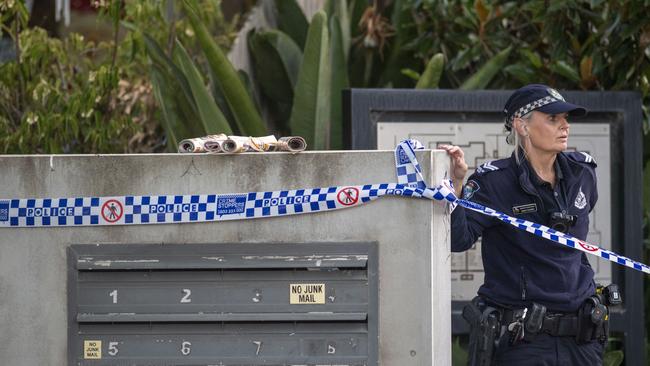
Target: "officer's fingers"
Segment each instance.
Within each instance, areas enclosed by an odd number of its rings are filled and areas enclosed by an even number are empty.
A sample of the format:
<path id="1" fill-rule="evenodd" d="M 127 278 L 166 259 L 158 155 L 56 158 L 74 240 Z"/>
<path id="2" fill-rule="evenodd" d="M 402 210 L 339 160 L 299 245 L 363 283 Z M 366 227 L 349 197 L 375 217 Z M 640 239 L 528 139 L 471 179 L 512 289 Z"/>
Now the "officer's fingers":
<path id="1" fill-rule="evenodd" d="M 457 153 L 457 149 L 454 149 L 454 146 L 445 146 L 444 150 L 453 158 L 456 154 Z"/>
<path id="2" fill-rule="evenodd" d="M 456 147 L 452 147 L 449 151 L 449 155 L 455 160 L 460 161 L 464 161 L 464 153 L 461 148 Z"/>
<path id="3" fill-rule="evenodd" d="M 460 147 L 452 145 L 450 145 L 447 150 L 450 154 L 459 155 L 462 157 L 464 156 L 464 152 L 463 151 Z"/>
<path id="4" fill-rule="evenodd" d="M 447 151 L 455 150 L 459 149 L 459 147 L 454 145 L 443 144 L 439 144 L 438 147 L 439 149 L 443 149 Z"/>
<path id="5" fill-rule="evenodd" d="M 459 147 L 454 145 L 447 145 L 443 144 L 438 146 L 445 150 L 446 150 L 452 161 L 452 165 L 463 170 L 467 170 L 467 165 L 464 159 L 464 154 L 463 150 Z"/>
<path id="6" fill-rule="evenodd" d="M 438 145 L 438 148 L 444 150 L 449 154 L 450 154 L 450 149 L 454 146 L 449 145 L 441 144 L 443 145 Z"/>

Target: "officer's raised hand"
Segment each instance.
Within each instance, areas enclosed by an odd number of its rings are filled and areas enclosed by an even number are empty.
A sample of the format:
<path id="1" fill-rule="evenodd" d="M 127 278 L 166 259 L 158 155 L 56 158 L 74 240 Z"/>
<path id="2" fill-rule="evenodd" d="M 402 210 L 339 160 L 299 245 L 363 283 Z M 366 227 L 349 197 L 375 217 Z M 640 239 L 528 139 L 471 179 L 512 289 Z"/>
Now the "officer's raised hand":
<path id="1" fill-rule="evenodd" d="M 468 166 L 465 161 L 464 156 L 464 152 L 460 147 L 453 145 L 446 145 L 445 144 L 437 146 L 441 149 L 446 150 L 451 159 L 451 168 L 450 166 L 451 174 L 451 179 L 455 189 L 455 193 L 458 198 L 461 198 L 462 188 L 463 182 L 468 170 Z"/>

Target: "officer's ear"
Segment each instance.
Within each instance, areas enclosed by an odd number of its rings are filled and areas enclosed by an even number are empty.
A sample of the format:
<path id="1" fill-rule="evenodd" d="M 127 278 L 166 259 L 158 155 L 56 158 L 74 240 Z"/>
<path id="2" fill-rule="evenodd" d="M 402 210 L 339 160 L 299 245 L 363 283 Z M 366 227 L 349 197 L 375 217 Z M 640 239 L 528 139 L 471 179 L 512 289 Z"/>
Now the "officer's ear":
<path id="1" fill-rule="evenodd" d="M 523 119 L 518 117 L 519 118 L 515 118 L 513 122 L 513 126 L 518 134 L 521 136 L 526 137 L 528 136 L 528 132 L 527 123 Z"/>

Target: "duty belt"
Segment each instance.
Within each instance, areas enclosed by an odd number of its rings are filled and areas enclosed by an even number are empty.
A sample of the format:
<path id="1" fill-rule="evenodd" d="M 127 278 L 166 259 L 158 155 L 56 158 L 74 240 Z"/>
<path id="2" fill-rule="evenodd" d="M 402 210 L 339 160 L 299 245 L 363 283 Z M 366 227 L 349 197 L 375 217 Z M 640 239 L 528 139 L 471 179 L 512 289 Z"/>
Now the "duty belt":
<path id="1" fill-rule="evenodd" d="M 567 337 L 574 337 L 578 344 L 584 344 L 596 340 L 602 343 L 606 342 L 609 330 L 609 310 L 606 305 L 592 301 L 593 297 L 587 299 L 576 313 L 545 313 L 545 307 L 539 304 L 534 304 L 530 309 L 531 316 L 527 317 L 529 308 L 512 310 L 504 309 L 502 313 L 502 335 L 507 329 L 510 345 L 522 340 L 533 341 L 538 334 L 546 333 L 552 336 Z"/>
<path id="2" fill-rule="evenodd" d="M 578 333 L 578 317 L 577 313 L 551 313 L 544 316 L 541 329 L 538 333 L 545 333 L 554 336 L 576 336 Z M 517 316 L 515 316 L 515 311 L 508 309 L 502 309 L 502 323 L 507 325 L 517 320 Z"/>

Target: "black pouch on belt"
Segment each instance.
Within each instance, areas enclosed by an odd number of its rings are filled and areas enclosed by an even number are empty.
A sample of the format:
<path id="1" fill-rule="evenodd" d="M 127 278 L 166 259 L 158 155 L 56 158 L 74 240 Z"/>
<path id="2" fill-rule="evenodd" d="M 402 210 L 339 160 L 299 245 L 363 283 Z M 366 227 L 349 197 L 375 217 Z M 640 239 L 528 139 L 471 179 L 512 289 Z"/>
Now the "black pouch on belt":
<path id="1" fill-rule="evenodd" d="M 532 341 L 542 328 L 547 309 L 544 305 L 539 304 L 533 302 L 525 322 L 525 332 L 524 339 L 527 341 Z"/>
<path id="2" fill-rule="evenodd" d="M 606 306 L 602 304 L 597 296 L 592 296 L 586 300 L 580 308 L 578 312 L 576 342 L 579 344 L 583 344 L 602 337 L 603 327 L 603 323 L 607 321 L 608 312 Z"/>

